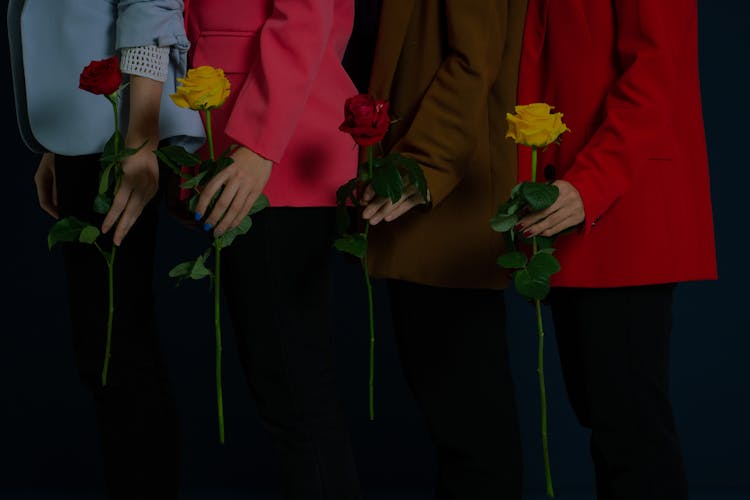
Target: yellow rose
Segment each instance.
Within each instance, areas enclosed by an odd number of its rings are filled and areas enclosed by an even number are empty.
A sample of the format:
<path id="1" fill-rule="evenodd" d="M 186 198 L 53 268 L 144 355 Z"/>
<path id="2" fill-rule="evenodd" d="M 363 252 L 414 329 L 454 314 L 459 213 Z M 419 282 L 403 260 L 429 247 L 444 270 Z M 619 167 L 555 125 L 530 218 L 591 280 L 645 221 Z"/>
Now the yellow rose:
<path id="1" fill-rule="evenodd" d="M 209 66 L 201 66 L 189 70 L 186 77 L 177 80 L 183 85 L 177 88 L 177 93 L 169 95 L 176 104 L 181 107 L 204 111 L 213 109 L 222 105 L 230 94 L 230 82 L 225 76 L 222 69 Z"/>
<path id="2" fill-rule="evenodd" d="M 507 113 L 508 130 L 505 138 L 511 138 L 518 144 L 536 147 L 544 147 L 556 141 L 561 134 L 569 130 L 562 120 L 563 113 L 551 113 L 553 107 L 543 103 L 532 103 L 532 104 L 514 107 L 516 114 Z"/>

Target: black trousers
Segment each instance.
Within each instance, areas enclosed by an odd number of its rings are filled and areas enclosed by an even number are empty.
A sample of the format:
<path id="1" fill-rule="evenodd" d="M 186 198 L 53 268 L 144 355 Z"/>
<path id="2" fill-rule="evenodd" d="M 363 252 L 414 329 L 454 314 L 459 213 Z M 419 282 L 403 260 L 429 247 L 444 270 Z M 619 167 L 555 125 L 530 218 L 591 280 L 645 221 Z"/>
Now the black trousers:
<path id="1" fill-rule="evenodd" d="M 334 363 L 334 349 L 329 313 L 331 251 L 334 233 L 335 208 L 279 208 L 270 207 L 253 216 L 253 228 L 222 251 L 222 287 L 237 340 L 241 361 L 260 414 L 277 450 L 285 500 L 355 500 L 361 497 L 348 430 L 338 397 Z"/>
<path id="2" fill-rule="evenodd" d="M 393 280 L 388 281 L 394 328 L 405 377 L 424 416 L 436 449 L 438 470 L 436 492 L 438 500 L 475 500 L 520 499 L 522 495 L 522 461 L 520 436 L 506 340 L 506 320 L 503 291 L 440 288 Z"/>
<path id="3" fill-rule="evenodd" d="M 591 430 L 590 449 L 596 472 L 597 496 L 599 500 L 684 500 L 688 498 L 685 470 L 668 392 L 669 344 L 672 322 L 672 303 L 674 284 L 606 289 L 557 288 L 553 290 L 550 300 L 563 372 L 570 402 L 581 424 Z"/>
<path id="4" fill-rule="evenodd" d="M 105 350 L 107 311 L 107 264 L 94 246 L 75 243 L 62 243 L 75 359 L 81 382 L 94 398 L 100 437 L 103 468 L 108 499 L 176 499 L 178 490 L 178 425 L 176 412 L 157 336 L 152 284 L 159 197 L 157 196 L 146 208 L 117 251 L 114 274 L 115 310 L 108 384 L 102 388 L 101 375 Z M 98 189 L 99 155 L 74 157 L 56 156 L 56 181 L 60 215 L 64 217 L 72 215 L 100 226 L 103 217 L 93 212 L 92 205 Z"/>

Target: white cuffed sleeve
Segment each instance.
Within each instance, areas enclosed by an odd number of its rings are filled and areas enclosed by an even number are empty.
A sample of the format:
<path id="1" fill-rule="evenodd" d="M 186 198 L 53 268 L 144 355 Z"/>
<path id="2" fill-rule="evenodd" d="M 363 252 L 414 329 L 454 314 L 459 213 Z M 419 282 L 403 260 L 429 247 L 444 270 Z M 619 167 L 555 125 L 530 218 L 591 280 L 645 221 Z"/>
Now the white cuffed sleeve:
<path id="1" fill-rule="evenodd" d="M 169 47 L 159 47 L 150 46 L 128 47 L 121 49 L 120 62 L 120 68 L 122 72 L 131 75 L 136 75 L 145 77 L 162 82 L 166 81 L 168 73 L 170 49 Z"/>

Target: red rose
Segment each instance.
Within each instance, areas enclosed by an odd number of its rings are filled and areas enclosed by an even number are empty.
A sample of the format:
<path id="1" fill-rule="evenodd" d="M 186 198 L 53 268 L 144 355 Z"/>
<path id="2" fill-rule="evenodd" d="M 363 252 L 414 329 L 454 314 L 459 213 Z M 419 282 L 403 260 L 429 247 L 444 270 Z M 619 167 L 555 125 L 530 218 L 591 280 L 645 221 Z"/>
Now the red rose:
<path id="1" fill-rule="evenodd" d="M 97 95 L 109 95 L 115 93 L 120 87 L 122 80 L 122 76 L 119 63 L 119 59 L 116 55 L 107 59 L 96 61 L 92 61 L 89 65 L 85 67 L 80 76 L 79 88 Z"/>
<path id="2" fill-rule="evenodd" d="M 384 100 L 378 100 L 369 95 L 359 94 L 346 100 L 345 107 L 345 121 L 340 125 L 339 130 L 349 133 L 357 144 L 361 146 L 370 146 L 380 141 L 385 135 L 390 124 L 388 112 L 389 102 Z"/>

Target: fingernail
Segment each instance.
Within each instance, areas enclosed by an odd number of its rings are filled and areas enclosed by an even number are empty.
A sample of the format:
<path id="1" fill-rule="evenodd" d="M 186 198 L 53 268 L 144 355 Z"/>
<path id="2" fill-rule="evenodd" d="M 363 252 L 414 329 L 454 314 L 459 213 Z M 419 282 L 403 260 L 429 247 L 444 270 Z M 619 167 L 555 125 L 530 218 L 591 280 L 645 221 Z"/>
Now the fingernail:
<path id="1" fill-rule="evenodd" d="M 514 229 L 517 231 L 519 231 L 523 229 L 523 224 L 519 223 L 514 226 Z"/>
<path id="2" fill-rule="evenodd" d="M 214 236 L 217 238 L 221 237 L 223 233 L 222 231 L 218 230 L 217 230 L 214 232 Z"/>
<path id="3" fill-rule="evenodd" d="M 204 231 L 209 231 L 211 229 L 212 225 L 209 223 L 205 223 L 203 226 Z"/>
<path id="4" fill-rule="evenodd" d="M 200 212 L 195 212 L 195 220 L 198 221 L 202 218 L 202 216 Z"/>
<path id="5" fill-rule="evenodd" d="M 523 232 L 523 236 L 526 238 L 530 238 L 532 236 L 532 232 L 531 230 L 527 230 Z"/>

